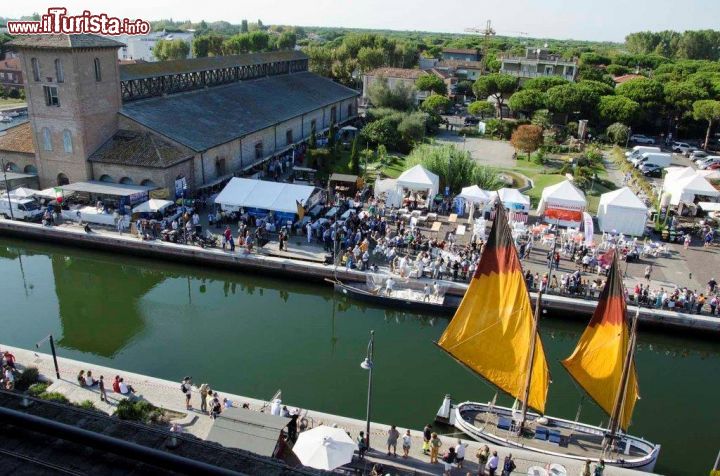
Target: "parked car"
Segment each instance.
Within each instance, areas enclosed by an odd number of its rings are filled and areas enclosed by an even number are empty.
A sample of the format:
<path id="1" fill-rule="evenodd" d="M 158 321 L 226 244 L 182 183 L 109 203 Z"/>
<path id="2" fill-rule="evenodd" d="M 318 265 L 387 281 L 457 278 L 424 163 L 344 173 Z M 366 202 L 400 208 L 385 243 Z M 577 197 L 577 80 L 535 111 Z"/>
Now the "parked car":
<path id="1" fill-rule="evenodd" d="M 715 159 L 719 157 L 717 156 L 713 156 L 707 155 L 709 156 L 695 160 L 694 163 L 699 167 L 705 163 L 707 162 L 709 166 L 710 163 L 714 163 L 713 159 Z"/>
<path id="2" fill-rule="evenodd" d="M 463 121 L 465 126 L 476 125 L 481 121 L 477 118 L 473 116 L 466 116 Z"/>
<path id="3" fill-rule="evenodd" d="M 684 155 L 689 158 L 693 161 L 707 157 L 709 154 L 703 150 L 698 149 L 694 149 L 686 152 Z"/>
<path id="4" fill-rule="evenodd" d="M 707 167 L 707 170 L 715 170 L 720 169 L 720 163 L 713 163 Z"/>
<path id="5" fill-rule="evenodd" d="M 684 153 L 691 150 L 692 148 L 688 143 L 682 142 L 676 142 L 678 141 L 671 143 L 671 149 L 673 152 L 680 153 Z"/>
<path id="6" fill-rule="evenodd" d="M 655 139 L 651 137 L 646 136 L 642 134 L 634 134 L 632 135 L 631 135 L 629 140 L 632 142 L 640 143 L 645 144 L 655 144 Z"/>
<path id="7" fill-rule="evenodd" d="M 643 153 L 652 152 L 661 152 L 660 147 L 652 146 L 634 146 L 631 150 L 625 153 L 627 160 L 631 162 L 638 158 L 642 156 Z"/>
<path id="8" fill-rule="evenodd" d="M 720 164 L 720 157 L 718 156 L 709 156 L 711 157 L 707 157 L 704 161 L 699 164 L 698 165 L 698 169 L 703 170 L 708 169 L 711 165 Z"/>
<path id="9" fill-rule="evenodd" d="M 640 167 L 640 170 L 643 175 L 647 177 L 655 177 L 662 178 L 663 172 L 663 168 L 656 164 L 645 164 Z"/>
<path id="10" fill-rule="evenodd" d="M 653 164 L 662 167 L 666 167 L 670 165 L 672 161 L 671 153 L 646 152 L 632 162 L 634 167 L 639 168 L 644 165 Z"/>

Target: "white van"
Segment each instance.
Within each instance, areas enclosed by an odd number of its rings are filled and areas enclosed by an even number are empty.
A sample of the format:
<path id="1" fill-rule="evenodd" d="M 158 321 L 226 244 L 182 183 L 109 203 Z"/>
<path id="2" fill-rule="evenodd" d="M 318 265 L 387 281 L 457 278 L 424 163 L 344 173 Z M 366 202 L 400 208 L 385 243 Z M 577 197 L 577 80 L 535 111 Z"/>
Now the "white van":
<path id="1" fill-rule="evenodd" d="M 664 168 L 670 165 L 672 160 L 672 155 L 669 153 L 645 152 L 639 157 L 633 160 L 633 166 L 639 169 L 642 165 L 651 164 L 656 165 L 659 167 Z"/>
<path id="2" fill-rule="evenodd" d="M 3 194 L 0 198 L 0 214 L 5 218 L 9 218 L 13 217 L 17 220 L 39 220 L 44 213 L 38 202 L 30 198 L 13 198 L 12 196 L 8 199 L 7 194 Z M 12 206 L 12 213 L 11 215 L 10 206 Z"/>
<path id="3" fill-rule="evenodd" d="M 643 153 L 650 152 L 661 152 L 660 147 L 652 146 L 635 146 L 629 151 L 625 153 L 627 160 L 631 162 L 635 159 L 640 157 Z"/>

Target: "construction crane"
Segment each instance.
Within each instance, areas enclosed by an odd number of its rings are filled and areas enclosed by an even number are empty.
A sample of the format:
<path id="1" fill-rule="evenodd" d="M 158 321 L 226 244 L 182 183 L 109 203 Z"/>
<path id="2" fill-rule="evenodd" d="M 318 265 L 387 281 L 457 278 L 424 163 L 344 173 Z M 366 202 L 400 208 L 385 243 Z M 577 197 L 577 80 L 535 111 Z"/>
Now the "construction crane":
<path id="1" fill-rule="evenodd" d="M 470 33 L 477 33 L 484 36 L 480 68 L 482 72 L 486 72 L 485 69 L 487 55 L 490 43 L 490 38 L 496 35 L 498 33 L 492 27 L 491 20 L 487 20 L 485 28 L 475 27 L 465 28 L 464 31 Z M 516 33 L 522 36 L 528 36 L 528 32 L 516 31 L 504 31 L 501 33 Z"/>

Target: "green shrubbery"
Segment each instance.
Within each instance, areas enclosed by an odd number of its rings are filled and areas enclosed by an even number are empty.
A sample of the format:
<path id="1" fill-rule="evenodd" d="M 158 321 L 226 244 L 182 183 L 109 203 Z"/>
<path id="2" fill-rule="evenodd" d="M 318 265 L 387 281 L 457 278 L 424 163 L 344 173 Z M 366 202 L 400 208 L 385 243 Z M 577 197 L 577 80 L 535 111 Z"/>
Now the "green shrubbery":
<path id="1" fill-rule="evenodd" d="M 33 367 L 29 367 L 24 370 L 16 380 L 15 385 L 15 389 L 19 391 L 23 391 L 28 390 L 31 386 L 39 381 L 39 372 L 37 368 Z"/>
<path id="2" fill-rule="evenodd" d="M 42 394 L 46 392 L 46 391 L 49 386 L 49 384 L 45 382 L 40 382 L 32 385 L 28 388 L 27 393 L 32 396 L 37 397 Z"/>
<path id="3" fill-rule="evenodd" d="M 144 423 L 148 423 L 158 421 L 162 416 L 162 410 L 145 400 L 136 400 L 124 399 L 119 402 L 117 406 L 115 415 L 119 418 L 125 420 L 139 421 Z"/>
<path id="4" fill-rule="evenodd" d="M 40 394 L 39 393 L 38 398 L 45 400 L 66 404 L 70 403 L 66 396 L 58 392 L 44 392 Z"/>

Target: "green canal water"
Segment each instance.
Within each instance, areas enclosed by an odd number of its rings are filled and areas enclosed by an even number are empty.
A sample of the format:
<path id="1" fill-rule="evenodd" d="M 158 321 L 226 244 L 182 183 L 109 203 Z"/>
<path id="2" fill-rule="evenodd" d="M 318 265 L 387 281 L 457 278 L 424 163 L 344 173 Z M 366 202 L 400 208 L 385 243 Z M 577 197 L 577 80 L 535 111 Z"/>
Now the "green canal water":
<path id="1" fill-rule="evenodd" d="M 59 355 L 177 381 L 187 374 L 225 391 L 265 399 L 281 388 L 285 400 L 293 405 L 365 419 L 367 375 L 359 365 L 365 354 L 370 329 L 376 330 L 373 420 L 418 429 L 432 420 L 446 392 L 456 399 L 490 400 L 496 392 L 481 380 L 463 369 L 433 345 L 447 324 L 447 319 L 365 307 L 336 297 L 330 288 L 297 280 L 282 280 L 49 245 L 0 239 L 0 342 L 28 348 L 51 332 L 58 339 Z M 640 335 L 637 359 L 642 398 L 636 408 L 632 433 L 663 445 L 657 471 L 667 474 L 706 475 L 720 447 L 720 413 L 716 407 L 720 390 L 720 347 L 714 341 L 646 331 Z M 582 394 L 557 362 L 570 353 L 583 329 L 583 323 L 558 317 L 545 317 L 540 324 L 552 374 L 548 414 L 574 419 Z M 581 420 L 597 424 L 608 420 L 588 399 L 584 400 Z M 512 403 L 501 396 L 501 403 Z"/>

